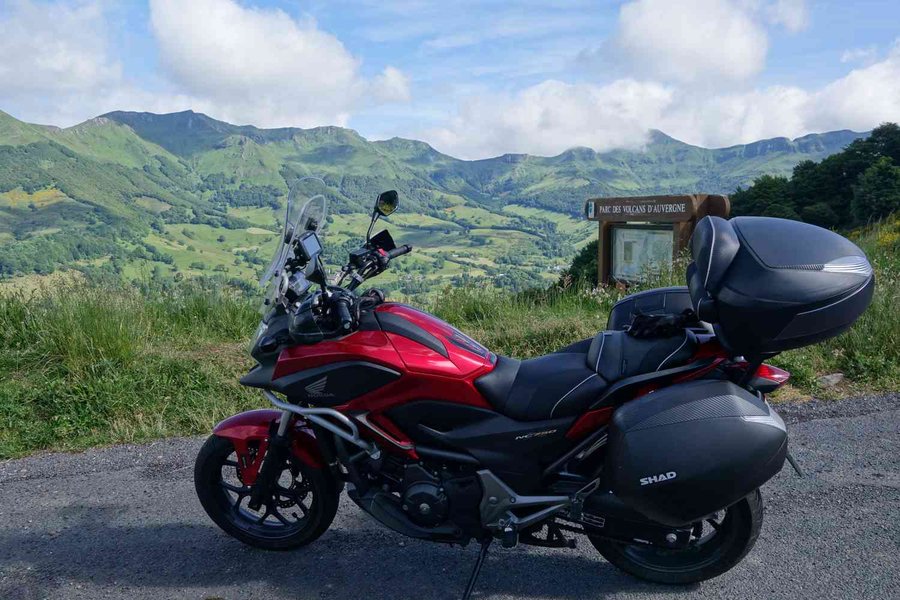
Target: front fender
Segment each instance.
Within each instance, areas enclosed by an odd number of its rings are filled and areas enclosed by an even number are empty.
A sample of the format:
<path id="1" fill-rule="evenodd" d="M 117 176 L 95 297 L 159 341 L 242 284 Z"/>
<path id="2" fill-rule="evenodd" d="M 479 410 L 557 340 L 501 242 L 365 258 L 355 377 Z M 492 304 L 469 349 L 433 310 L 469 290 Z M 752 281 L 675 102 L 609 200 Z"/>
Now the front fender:
<path id="1" fill-rule="evenodd" d="M 243 482 L 249 485 L 254 482 L 266 450 L 273 421 L 278 424 L 281 418 L 281 411 L 270 409 L 256 409 L 234 415 L 217 424 L 213 430 L 213 434 L 231 441 L 238 456 L 238 466 Z M 297 418 L 290 434 L 292 452 L 295 457 L 308 466 L 319 469 L 325 466 L 315 435 L 303 419 Z"/>

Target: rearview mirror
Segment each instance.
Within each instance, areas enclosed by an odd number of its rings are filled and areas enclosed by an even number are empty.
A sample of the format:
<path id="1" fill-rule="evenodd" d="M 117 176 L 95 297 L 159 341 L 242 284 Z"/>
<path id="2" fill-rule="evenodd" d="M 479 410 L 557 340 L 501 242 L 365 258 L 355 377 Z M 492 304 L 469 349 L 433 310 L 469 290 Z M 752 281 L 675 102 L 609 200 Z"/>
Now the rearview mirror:
<path id="1" fill-rule="evenodd" d="M 381 193 L 377 198 L 374 211 L 381 216 L 389 216 L 397 209 L 399 202 L 399 196 L 396 190 L 390 190 Z"/>

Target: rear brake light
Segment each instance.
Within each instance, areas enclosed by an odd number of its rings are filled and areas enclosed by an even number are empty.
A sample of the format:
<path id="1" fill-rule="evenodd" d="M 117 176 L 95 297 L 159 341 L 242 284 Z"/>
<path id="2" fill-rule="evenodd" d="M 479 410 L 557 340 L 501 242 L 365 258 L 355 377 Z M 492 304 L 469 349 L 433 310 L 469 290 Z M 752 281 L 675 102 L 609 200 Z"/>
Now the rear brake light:
<path id="1" fill-rule="evenodd" d="M 767 380 L 779 387 L 789 380 L 791 374 L 787 371 L 764 363 L 760 365 L 755 374 L 755 377 Z"/>

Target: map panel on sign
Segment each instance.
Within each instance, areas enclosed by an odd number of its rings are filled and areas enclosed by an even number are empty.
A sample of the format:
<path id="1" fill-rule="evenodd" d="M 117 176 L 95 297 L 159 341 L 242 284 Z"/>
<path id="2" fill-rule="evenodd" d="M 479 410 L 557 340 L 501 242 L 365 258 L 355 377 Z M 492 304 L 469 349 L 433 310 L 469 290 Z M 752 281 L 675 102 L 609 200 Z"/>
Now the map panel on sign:
<path id="1" fill-rule="evenodd" d="M 672 260 L 673 238 L 672 231 L 668 229 L 643 229 L 619 227 L 613 227 L 612 232 L 612 255 L 611 274 L 614 279 L 629 281 L 638 281 L 650 273 L 670 265 Z"/>

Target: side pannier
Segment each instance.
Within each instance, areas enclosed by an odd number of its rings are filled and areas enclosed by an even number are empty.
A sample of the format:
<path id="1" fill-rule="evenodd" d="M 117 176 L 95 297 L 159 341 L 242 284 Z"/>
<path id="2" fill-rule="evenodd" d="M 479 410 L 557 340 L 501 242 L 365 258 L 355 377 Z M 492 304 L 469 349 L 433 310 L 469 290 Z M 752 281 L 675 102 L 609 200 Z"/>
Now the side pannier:
<path id="1" fill-rule="evenodd" d="M 771 407 L 759 397 L 728 381 L 706 380 L 679 384 L 646 395 L 617 408 L 609 430 L 608 447 L 604 469 L 605 483 L 615 496 L 651 520 L 673 526 L 691 523 L 738 501 L 777 474 L 783 466 L 787 450 L 787 435 L 784 423 Z"/>

